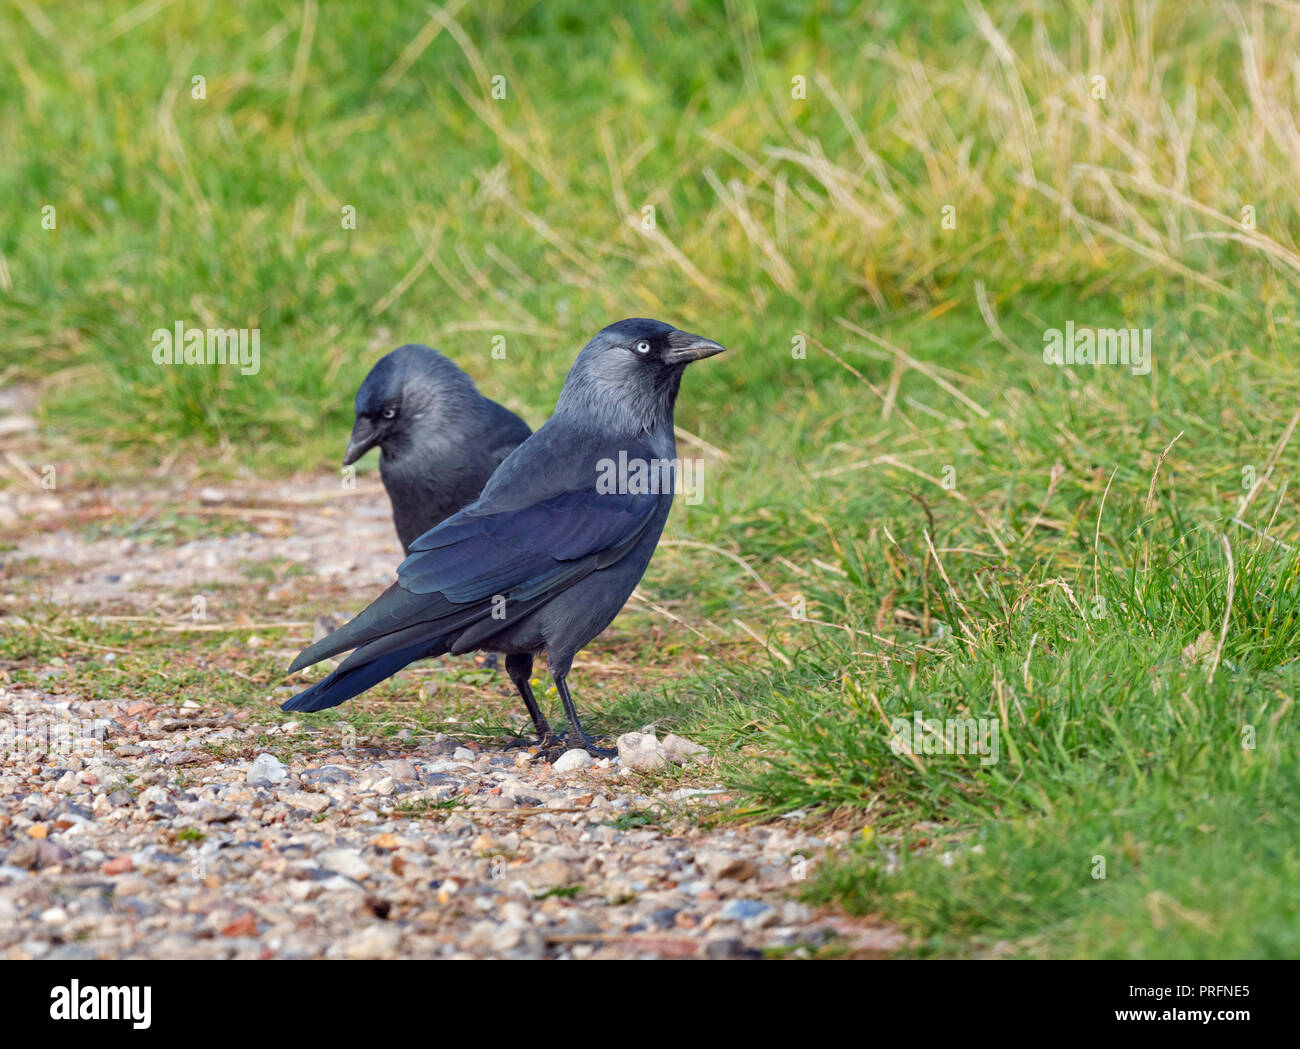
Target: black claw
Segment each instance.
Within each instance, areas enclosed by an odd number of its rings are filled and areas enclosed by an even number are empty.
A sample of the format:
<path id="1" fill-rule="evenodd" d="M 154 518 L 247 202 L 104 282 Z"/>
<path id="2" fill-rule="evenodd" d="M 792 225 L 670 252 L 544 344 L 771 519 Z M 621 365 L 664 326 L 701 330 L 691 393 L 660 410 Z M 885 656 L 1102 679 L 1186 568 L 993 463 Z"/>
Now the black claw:
<path id="1" fill-rule="evenodd" d="M 597 758 L 614 758 L 617 754 L 616 750 L 599 746 L 589 738 L 584 738 L 583 742 L 574 742 L 569 736 L 565 735 L 540 741 L 538 745 L 539 749 L 538 756 L 552 763 L 565 753 L 571 750 L 583 750 Z"/>
<path id="2" fill-rule="evenodd" d="M 617 756 L 617 750 L 601 746 L 584 734 L 578 742 L 574 742 L 571 733 L 562 738 L 563 747 L 567 750 L 576 749 L 583 750 L 597 758 L 605 757 L 610 758 Z"/>

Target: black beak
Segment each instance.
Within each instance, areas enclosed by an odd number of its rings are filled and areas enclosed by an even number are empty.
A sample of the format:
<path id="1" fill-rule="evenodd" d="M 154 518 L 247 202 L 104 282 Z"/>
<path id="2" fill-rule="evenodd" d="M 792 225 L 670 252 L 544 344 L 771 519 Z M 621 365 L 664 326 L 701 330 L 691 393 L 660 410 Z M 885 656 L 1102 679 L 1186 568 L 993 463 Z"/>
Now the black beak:
<path id="1" fill-rule="evenodd" d="M 342 461 L 344 466 L 351 465 L 379 442 L 381 437 L 380 429 L 367 419 L 358 415 L 355 421 L 354 427 Z"/>
<path id="2" fill-rule="evenodd" d="M 679 330 L 668 336 L 668 349 L 663 358 L 667 364 L 685 364 L 711 357 L 724 352 L 725 347 L 707 338 Z"/>

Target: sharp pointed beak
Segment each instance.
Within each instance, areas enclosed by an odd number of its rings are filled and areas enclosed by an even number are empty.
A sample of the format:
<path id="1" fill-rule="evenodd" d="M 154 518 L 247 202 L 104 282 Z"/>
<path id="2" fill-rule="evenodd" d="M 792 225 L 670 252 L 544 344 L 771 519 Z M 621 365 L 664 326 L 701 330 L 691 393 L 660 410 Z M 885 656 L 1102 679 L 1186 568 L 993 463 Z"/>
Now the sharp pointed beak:
<path id="1" fill-rule="evenodd" d="M 669 348 L 663 360 L 672 364 L 685 364 L 711 357 L 724 352 L 726 348 L 714 341 L 701 336 L 682 331 L 677 331 L 668 337 Z"/>
<path id="2" fill-rule="evenodd" d="M 363 417 L 357 417 L 343 460 L 343 466 L 351 465 L 379 442 L 381 435 L 378 429 L 368 420 Z"/>

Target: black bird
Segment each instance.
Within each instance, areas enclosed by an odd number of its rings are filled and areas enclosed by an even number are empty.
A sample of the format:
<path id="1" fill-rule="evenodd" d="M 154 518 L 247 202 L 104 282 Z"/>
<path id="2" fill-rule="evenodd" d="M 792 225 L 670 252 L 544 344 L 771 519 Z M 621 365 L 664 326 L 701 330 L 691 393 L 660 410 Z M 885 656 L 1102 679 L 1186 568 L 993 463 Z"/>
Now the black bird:
<path id="1" fill-rule="evenodd" d="M 404 345 L 381 358 L 367 375 L 356 396 L 354 428 L 342 463 L 351 465 L 375 445 L 380 447 L 380 474 L 388 494 L 399 539 L 407 553 L 420 535 L 478 498 L 489 477 L 511 451 L 531 435 L 530 427 L 513 413 L 479 393 L 472 379 L 440 352 L 423 345 Z"/>
<path id="2" fill-rule="evenodd" d="M 415 541 L 392 586 L 354 619 L 298 655 L 290 673 L 351 648 L 356 650 L 326 677 L 283 704 L 285 710 L 314 711 L 338 705 L 428 654 L 480 650 L 504 653 L 506 669 L 524 701 L 544 748 L 558 743 L 529 686 L 534 656 L 544 650 L 572 732 L 571 744 L 602 754 L 582 729 L 566 680 L 575 654 L 611 623 L 641 578 L 656 547 L 671 506 L 675 471 L 674 406 L 685 365 L 724 351 L 720 344 L 651 319 L 628 319 L 604 328 L 579 352 L 551 419 L 511 454 L 494 473 L 479 499 Z"/>

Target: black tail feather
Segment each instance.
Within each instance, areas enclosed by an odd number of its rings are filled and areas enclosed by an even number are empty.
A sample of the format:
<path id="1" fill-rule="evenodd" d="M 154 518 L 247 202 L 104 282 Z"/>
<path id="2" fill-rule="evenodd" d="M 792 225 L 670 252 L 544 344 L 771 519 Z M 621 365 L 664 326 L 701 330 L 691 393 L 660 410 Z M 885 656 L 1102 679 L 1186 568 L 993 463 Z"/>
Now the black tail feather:
<path id="1" fill-rule="evenodd" d="M 427 639 L 419 643 L 379 657 L 369 662 L 348 669 L 338 668 L 320 681 L 299 693 L 284 703 L 280 709 L 287 711 L 314 712 L 332 707 L 362 692 L 397 672 L 410 663 L 427 655 L 435 654 L 436 645 Z"/>

